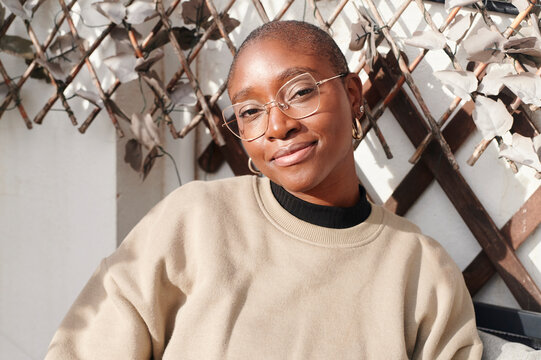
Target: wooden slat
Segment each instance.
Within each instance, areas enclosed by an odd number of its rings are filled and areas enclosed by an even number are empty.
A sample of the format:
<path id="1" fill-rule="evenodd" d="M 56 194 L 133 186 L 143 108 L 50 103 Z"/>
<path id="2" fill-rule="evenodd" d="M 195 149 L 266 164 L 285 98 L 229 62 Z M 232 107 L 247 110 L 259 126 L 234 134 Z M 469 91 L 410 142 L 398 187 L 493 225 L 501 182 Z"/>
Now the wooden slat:
<path id="1" fill-rule="evenodd" d="M 519 260 L 513 250 L 507 243 L 484 208 L 458 170 L 455 170 L 444 154 L 442 148 L 433 141 L 428 147 L 422 158 L 423 162 L 428 166 L 472 233 L 491 260 L 496 269 L 518 302 L 525 310 L 541 311 L 541 292 Z M 422 118 L 403 89 L 392 102 L 390 108 L 393 114 L 415 146 L 419 144 L 429 131 Z M 382 80 L 386 87 L 391 86 L 396 80 L 387 75 L 393 71 L 389 69 Z"/>
<path id="2" fill-rule="evenodd" d="M 501 232 L 504 238 L 511 247 L 516 250 L 520 246 L 541 223 L 541 188 L 538 188 L 534 193 L 513 216 L 502 228 Z M 480 252 L 476 257 L 463 272 L 464 277 L 469 290 L 472 295 L 479 291 L 486 282 L 495 274 L 496 270 L 485 253 Z"/>
<path id="3" fill-rule="evenodd" d="M 389 210 L 399 215 L 404 215 L 427 188 L 434 178 L 428 167 L 422 162 L 418 162 L 408 173 L 394 191 L 384 205 Z M 506 240 L 515 250 L 522 244 L 541 222 L 541 189 L 538 189 L 530 198 L 513 216 L 501 230 L 502 234 Z M 452 150 L 456 151 L 475 128 L 471 115 L 474 106 L 471 101 L 465 104 L 451 120 L 443 132 Z M 486 254 L 481 252 L 463 272 L 466 284 L 472 296 L 494 275 L 495 270 Z M 364 83 L 365 97 L 376 103 L 378 95 L 373 82 L 376 78 L 380 78 L 384 75 L 381 66 L 381 61 L 377 60 L 374 67 L 374 72 L 370 74 L 370 79 Z M 515 115 L 515 124 L 520 127 L 524 136 L 533 136 L 535 130 L 529 126 L 530 122 L 526 121 L 523 117 Z"/>
<path id="4" fill-rule="evenodd" d="M 434 178 L 428 167 L 422 162 L 417 162 L 395 189 L 383 206 L 389 210 L 399 215 L 404 215 L 428 187 Z M 508 243 L 516 250 L 538 226 L 541 221 L 541 189 L 538 189 L 530 198 L 513 216 L 501 230 L 502 234 Z M 463 106 L 451 120 L 443 132 L 453 152 L 457 150 L 475 128 L 471 115 L 474 106 L 470 100 Z M 463 272 L 465 281 L 472 296 L 483 287 L 496 271 L 485 253 L 480 252 L 477 256 Z M 373 84 L 374 78 L 380 78 L 384 75 L 381 66 L 381 61 L 377 60 L 374 67 L 374 72 L 370 74 L 370 79 L 364 83 L 365 97 L 375 102 L 379 94 Z M 515 124 L 520 124 L 524 136 L 533 136 L 534 129 L 529 126 L 530 122 L 515 114 Z"/>
<path id="5" fill-rule="evenodd" d="M 384 205 L 387 209 L 403 216 L 428 187 L 434 178 L 429 168 L 422 162 L 418 162 L 412 168 L 393 192 Z M 471 115 L 475 105 L 470 101 L 463 106 L 452 119 L 443 131 L 443 135 L 447 140 L 452 151 L 455 152 L 464 142 L 475 128 Z M 381 96 L 378 90 L 373 84 L 378 79 L 382 79 L 385 75 L 380 58 L 374 63 L 374 70 L 370 75 L 369 80 L 363 83 L 364 96 L 373 108 Z M 381 91 L 385 94 L 392 90 L 390 88 Z M 385 85 L 381 82 L 380 87 Z"/>

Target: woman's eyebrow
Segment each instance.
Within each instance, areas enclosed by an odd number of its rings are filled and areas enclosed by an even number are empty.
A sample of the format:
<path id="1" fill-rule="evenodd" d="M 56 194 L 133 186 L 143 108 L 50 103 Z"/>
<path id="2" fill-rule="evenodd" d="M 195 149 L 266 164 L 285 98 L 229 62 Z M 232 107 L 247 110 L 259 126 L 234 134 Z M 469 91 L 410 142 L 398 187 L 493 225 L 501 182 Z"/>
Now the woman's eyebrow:
<path id="1" fill-rule="evenodd" d="M 311 73 L 317 73 L 316 70 L 309 67 L 293 67 L 285 70 L 279 74 L 276 78 L 278 82 L 282 83 L 297 75 L 308 72 Z M 234 104 L 238 102 L 237 100 L 245 98 L 249 93 L 251 93 L 254 88 L 253 86 L 249 86 L 244 88 L 235 94 L 231 100 L 231 103 Z"/>
<path id="2" fill-rule="evenodd" d="M 309 72 L 310 73 L 317 73 L 317 71 L 316 70 L 309 67 L 291 67 L 293 68 L 288 68 L 278 75 L 277 80 L 281 82 L 284 82 L 294 76 L 299 75 L 303 73 Z"/>
<path id="3" fill-rule="evenodd" d="M 235 94 L 231 100 L 232 105 L 233 104 L 237 103 L 237 100 L 246 97 L 247 94 L 251 93 L 254 87 L 250 86 L 245 88 L 244 88 Z"/>

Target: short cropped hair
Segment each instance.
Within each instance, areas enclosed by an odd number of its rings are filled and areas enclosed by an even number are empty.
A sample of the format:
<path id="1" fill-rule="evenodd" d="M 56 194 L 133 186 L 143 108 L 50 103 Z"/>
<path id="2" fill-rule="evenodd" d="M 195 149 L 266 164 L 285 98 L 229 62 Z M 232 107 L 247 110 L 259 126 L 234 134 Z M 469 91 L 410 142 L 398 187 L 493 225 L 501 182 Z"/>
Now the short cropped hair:
<path id="1" fill-rule="evenodd" d="M 242 43 L 234 57 L 231 65 L 227 79 L 228 83 L 235 69 L 236 63 L 245 48 L 257 41 L 265 39 L 278 40 L 291 47 L 299 48 L 309 54 L 316 54 L 326 58 L 333 69 L 338 74 L 349 72 L 347 61 L 344 55 L 332 37 L 320 28 L 307 22 L 292 20 L 286 21 L 273 21 L 266 23 L 252 31 Z"/>

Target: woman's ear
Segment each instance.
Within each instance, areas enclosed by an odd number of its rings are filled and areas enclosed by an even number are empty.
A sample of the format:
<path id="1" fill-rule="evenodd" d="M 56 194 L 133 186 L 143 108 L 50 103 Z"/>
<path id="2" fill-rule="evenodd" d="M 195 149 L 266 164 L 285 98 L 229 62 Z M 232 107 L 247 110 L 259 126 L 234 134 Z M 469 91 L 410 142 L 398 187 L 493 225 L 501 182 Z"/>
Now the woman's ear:
<path id="1" fill-rule="evenodd" d="M 354 73 L 349 73 L 345 79 L 345 87 L 352 109 L 352 113 L 354 117 L 360 117 L 360 109 L 363 104 L 362 83 L 358 75 Z"/>

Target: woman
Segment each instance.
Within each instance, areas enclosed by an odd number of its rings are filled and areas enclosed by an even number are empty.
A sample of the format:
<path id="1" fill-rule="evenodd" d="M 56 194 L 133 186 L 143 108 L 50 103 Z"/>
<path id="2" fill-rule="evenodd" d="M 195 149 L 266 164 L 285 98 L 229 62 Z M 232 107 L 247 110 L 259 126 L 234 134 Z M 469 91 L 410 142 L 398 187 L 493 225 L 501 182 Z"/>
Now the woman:
<path id="1" fill-rule="evenodd" d="M 155 207 L 133 230 L 114 254 L 105 259 L 77 300 L 52 341 L 47 359 L 286 359 L 480 359 L 482 348 L 475 327 L 472 303 L 458 268 L 437 242 L 419 233 L 417 226 L 368 202 L 355 174 L 352 134 L 358 133 L 356 118 L 362 116 L 362 95 L 359 77 L 348 72 L 346 61 L 331 37 L 316 27 L 302 22 L 273 22 L 256 29 L 240 47 L 229 73 L 228 90 L 233 105 L 223 111 L 227 126 L 241 139 L 252 162 L 266 177 L 242 177 L 211 182 L 193 182 L 180 188 Z"/>

